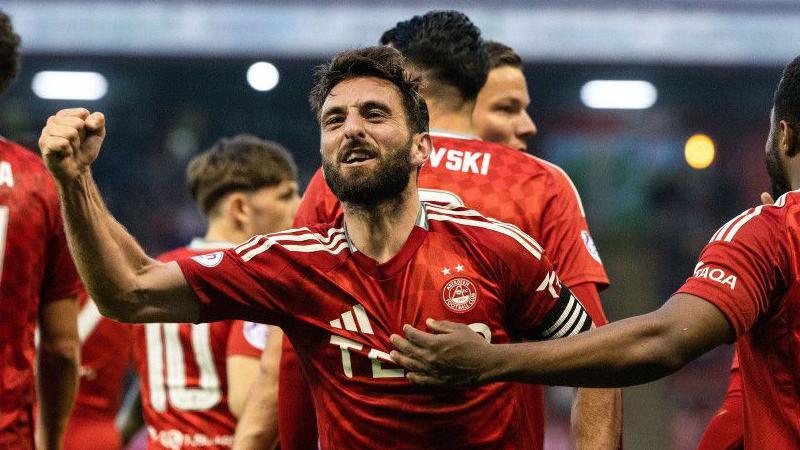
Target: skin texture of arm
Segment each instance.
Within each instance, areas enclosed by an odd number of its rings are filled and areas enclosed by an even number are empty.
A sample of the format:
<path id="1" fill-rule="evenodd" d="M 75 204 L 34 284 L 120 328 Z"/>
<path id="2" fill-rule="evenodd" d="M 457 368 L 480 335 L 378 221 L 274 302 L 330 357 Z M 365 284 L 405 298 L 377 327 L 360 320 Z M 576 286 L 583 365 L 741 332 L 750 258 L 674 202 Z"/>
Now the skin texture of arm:
<path id="1" fill-rule="evenodd" d="M 45 161 L 57 182 L 68 241 L 74 260 L 88 291 L 104 315 L 122 322 L 193 322 L 199 317 L 200 304 L 176 263 L 160 263 L 148 257 L 131 235 L 109 214 L 91 174 L 90 167 L 98 155 L 105 133 L 105 117 L 100 113 L 93 113 L 81 108 L 58 111 L 57 116 L 51 116 L 40 137 L 39 144 Z"/>
<path id="2" fill-rule="evenodd" d="M 244 410 L 238 421 L 235 435 L 233 449 L 273 449 L 278 443 L 278 379 L 283 333 L 278 327 L 272 327 L 268 337 L 267 343 L 260 360 L 259 371 L 249 387 L 249 393 L 244 404 Z"/>
<path id="3" fill-rule="evenodd" d="M 226 363 L 228 378 L 228 405 L 231 412 L 237 419 L 241 417 L 250 391 L 251 382 L 259 375 L 260 365 L 259 359 L 241 355 L 233 355 L 226 358 Z"/>
<path id="4" fill-rule="evenodd" d="M 37 374 L 38 419 L 36 433 L 37 449 L 62 449 L 63 435 L 73 406 L 78 387 L 80 358 L 80 344 L 77 326 L 78 302 L 76 298 L 65 298 L 42 304 L 39 313 L 40 342 L 37 354 L 38 365 Z"/>
<path id="5" fill-rule="evenodd" d="M 622 425 L 622 393 L 620 389 L 603 389 L 579 388 L 576 392 L 571 411 L 571 428 L 574 447 L 579 450 L 584 449 L 617 449 L 621 437 Z M 607 320 L 602 310 L 597 285 L 593 283 L 582 283 L 570 288 L 573 294 L 580 300 L 592 317 L 593 323 L 601 325 L 607 324 Z"/>
<path id="6" fill-rule="evenodd" d="M 570 386 L 601 387 L 621 387 L 649 382 L 675 372 L 692 360 L 721 344 L 734 342 L 735 331 L 721 311 L 712 304 L 690 294 L 676 294 L 655 312 L 622 320 L 575 336 L 555 341 L 489 345 L 467 327 L 449 322 L 428 321 L 428 325 L 436 334 L 425 333 L 407 325 L 403 328 L 407 338 L 393 335 L 391 339 L 397 350 L 391 353 L 393 360 L 409 370 L 408 378 L 417 384 L 446 386 L 477 385 L 498 381 L 509 381 Z"/>

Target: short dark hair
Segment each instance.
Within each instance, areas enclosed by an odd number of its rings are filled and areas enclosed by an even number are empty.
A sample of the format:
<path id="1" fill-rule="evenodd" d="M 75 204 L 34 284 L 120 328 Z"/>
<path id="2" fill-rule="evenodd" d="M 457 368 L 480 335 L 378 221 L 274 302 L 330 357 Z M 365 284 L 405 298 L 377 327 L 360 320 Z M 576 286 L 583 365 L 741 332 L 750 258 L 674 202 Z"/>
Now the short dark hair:
<path id="1" fill-rule="evenodd" d="M 405 56 L 409 63 L 422 69 L 430 71 L 435 82 L 447 84 L 457 88 L 465 100 L 475 100 L 488 75 L 489 67 L 488 57 L 479 28 L 473 24 L 465 14 L 457 11 L 431 11 L 422 16 L 415 16 L 408 20 L 399 22 L 395 27 L 385 32 L 379 43 L 397 48 Z"/>
<path id="2" fill-rule="evenodd" d="M 20 42 L 20 37 L 14 32 L 10 17 L 0 10 L 0 95 L 9 87 L 16 77 L 20 68 L 20 54 L 19 50 Z"/>
<path id="3" fill-rule="evenodd" d="M 774 111 L 776 121 L 785 120 L 792 124 L 797 124 L 800 120 L 800 56 L 798 56 L 786 66 L 783 72 L 774 94 Z"/>
<path id="4" fill-rule="evenodd" d="M 189 163 L 186 170 L 187 186 L 194 200 L 203 213 L 207 216 L 213 212 L 219 202 L 226 194 L 236 191 L 254 191 L 261 188 L 276 185 L 283 181 L 293 181 L 297 179 L 297 170 L 291 154 L 282 146 L 274 142 L 263 140 L 250 134 L 240 134 L 233 137 L 220 139 L 207 150 L 194 157 Z"/>
<path id="5" fill-rule="evenodd" d="M 486 41 L 484 45 L 487 51 L 490 69 L 493 69 L 506 66 L 517 68 L 522 68 L 522 58 L 511 47 L 496 41 Z"/>
<path id="6" fill-rule="evenodd" d="M 397 50 L 383 46 L 376 46 L 347 51 L 338 54 L 327 64 L 319 66 L 316 73 L 318 81 L 312 89 L 309 98 L 312 110 L 319 121 L 323 103 L 331 90 L 338 84 L 346 80 L 359 77 L 373 77 L 389 81 L 396 86 L 401 95 L 404 109 L 407 117 L 409 128 L 413 133 L 427 132 L 429 119 L 427 105 L 419 92 L 419 79 L 411 76 L 404 68 L 404 58 Z"/>

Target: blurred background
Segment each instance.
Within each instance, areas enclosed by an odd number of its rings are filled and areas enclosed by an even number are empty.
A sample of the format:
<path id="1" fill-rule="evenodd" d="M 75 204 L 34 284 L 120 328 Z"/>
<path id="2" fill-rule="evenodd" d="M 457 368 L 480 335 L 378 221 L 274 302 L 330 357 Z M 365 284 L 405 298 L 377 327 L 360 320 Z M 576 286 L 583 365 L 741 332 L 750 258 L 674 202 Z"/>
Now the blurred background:
<path id="1" fill-rule="evenodd" d="M 579 188 L 594 237 L 613 284 L 602 296 L 610 320 L 650 311 L 660 305 L 688 277 L 704 244 L 726 219 L 757 203 L 759 193 L 769 188 L 763 158 L 773 89 L 784 65 L 800 52 L 800 2 L 793 0 L 524 0 L 453 1 L 420 5 L 411 1 L 318 0 L 314 1 L 78 1 L 4 0 L 0 6 L 10 15 L 23 41 L 23 73 L 0 101 L 0 134 L 33 148 L 47 116 L 60 108 L 80 106 L 105 112 L 110 133 L 94 173 L 113 212 L 153 254 L 185 244 L 204 229 L 201 217 L 190 201 L 183 182 L 186 161 L 220 137 L 246 132 L 282 143 L 293 152 L 304 185 L 320 163 L 317 126 L 306 101 L 314 67 L 341 49 L 376 44 L 379 36 L 398 21 L 434 8 L 460 9 L 468 14 L 488 38 L 510 45 L 522 55 L 532 99 L 530 113 L 540 130 L 529 151 L 564 167 Z M 731 347 L 707 355 L 667 380 L 625 390 L 625 449 L 693 449 L 726 390 Z M 570 389 L 556 388 L 549 390 L 547 449 L 568 448 Z M 620 94 L 593 80 L 633 81 Z"/>

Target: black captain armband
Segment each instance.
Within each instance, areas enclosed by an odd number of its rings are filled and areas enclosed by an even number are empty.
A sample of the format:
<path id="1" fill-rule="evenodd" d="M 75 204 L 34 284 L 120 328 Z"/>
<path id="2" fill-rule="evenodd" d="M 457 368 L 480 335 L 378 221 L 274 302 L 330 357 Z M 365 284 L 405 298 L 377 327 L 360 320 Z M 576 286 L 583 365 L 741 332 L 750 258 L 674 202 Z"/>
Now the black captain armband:
<path id="1" fill-rule="evenodd" d="M 532 332 L 531 338 L 537 340 L 543 340 L 556 339 L 564 337 L 573 336 L 590 329 L 592 325 L 592 320 L 580 301 L 574 296 L 568 288 L 563 287 L 556 303 L 550 311 L 545 315 L 540 324 Z"/>

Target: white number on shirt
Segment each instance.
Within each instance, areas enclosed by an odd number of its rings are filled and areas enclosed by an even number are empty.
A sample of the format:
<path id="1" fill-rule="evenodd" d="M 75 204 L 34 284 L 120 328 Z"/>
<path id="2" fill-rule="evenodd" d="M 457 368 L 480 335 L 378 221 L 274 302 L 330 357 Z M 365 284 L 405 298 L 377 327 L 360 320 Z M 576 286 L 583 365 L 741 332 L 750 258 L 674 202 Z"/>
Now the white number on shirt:
<path id="1" fill-rule="evenodd" d="M 452 192 L 443 190 L 418 188 L 419 196 L 421 201 L 430 201 L 450 204 L 456 206 L 464 206 L 464 202 L 459 196 Z"/>
<path id="2" fill-rule="evenodd" d="M 210 409 L 218 404 L 222 398 L 219 378 L 215 368 L 210 345 L 210 324 L 192 325 L 191 343 L 199 375 L 199 387 L 186 387 L 186 367 L 182 344 L 179 335 L 179 324 L 173 323 L 165 324 L 146 324 L 147 361 L 151 403 L 156 411 L 162 412 L 166 411 L 167 399 L 172 407 L 183 410 L 193 411 Z M 164 378 L 166 371 L 166 382 Z"/>

